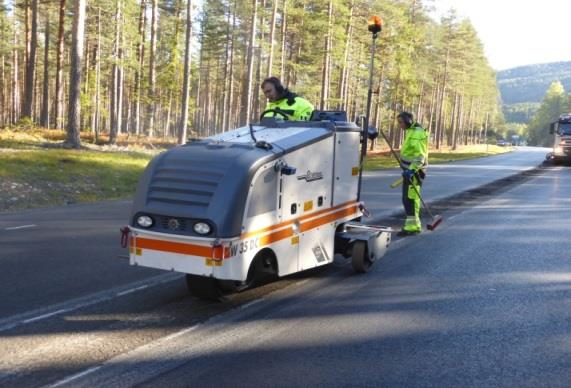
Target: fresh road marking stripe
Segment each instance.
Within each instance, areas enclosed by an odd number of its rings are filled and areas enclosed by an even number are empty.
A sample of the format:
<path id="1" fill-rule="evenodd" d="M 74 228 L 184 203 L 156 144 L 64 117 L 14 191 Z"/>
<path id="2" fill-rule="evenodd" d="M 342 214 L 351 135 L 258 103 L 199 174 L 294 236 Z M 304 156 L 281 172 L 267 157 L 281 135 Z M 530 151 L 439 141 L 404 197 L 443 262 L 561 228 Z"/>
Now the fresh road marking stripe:
<path id="1" fill-rule="evenodd" d="M 145 289 L 149 287 L 148 285 L 145 285 L 138 287 L 123 291 L 116 294 L 118 296 L 123 296 L 128 294 L 133 293 L 137 291 Z"/>
<path id="2" fill-rule="evenodd" d="M 61 309 L 56 311 L 48 313 L 38 316 L 34 317 L 21 321 L 24 324 L 30 323 L 36 321 L 44 319 L 55 315 L 69 311 L 69 309 Z"/>
<path id="3" fill-rule="evenodd" d="M 32 224 L 30 225 L 26 225 L 14 227 L 5 228 L 6 231 L 16 230 L 25 229 L 33 228 L 37 226 L 38 225 Z"/>
<path id="4" fill-rule="evenodd" d="M 78 298 L 54 305 L 49 308 L 39 309 L 25 313 L 18 314 L 4 319 L 0 319 L 0 332 L 6 331 L 25 324 L 42 320 L 59 314 L 72 312 L 76 310 L 112 300 L 123 295 L 117 295 L 128 291 L 133 292 L 171 282 L 181 279 L 184 275 L 176 273 L 168 273 L 166 274 L 157 276 L 134 283 L 130 285 L 132 287 L 122 291 L 118 291 L 126 287 L 119 287 Z"/>
<path id="5" fill-rule="evenodd" d="M 162 338 L 159 339 L 160 342 L 166 342 L 178 337 L 179 337 L 192 331 L 193 331 L 199 327 L 199 325 L 195 325 L 193 326 L 179 331 Z"/>
<path id="6" fill-rule="evenodd" d="M 140 346 L 127 352 L 126 354 L 134 353 L 136 351 L 140 351 L 144 349 L 149 349 L 160 344 L 167 342 L 191 332 L 197 329 L 200 325 L 197 324 L 188 328 L 180 330 L 171 334 L 146 344 Z M 113 360 L 117 358 L 117 356 L 105 361 L 103 364 L 92 367 L 80 372 L 70 376 L 64 378 L 48 386 L 48 388 L 53 388 L 57 387 L 62 386 L 75 380 L 90 374 L 100 369 L 107 364 L 110 364 Z"/>
<path id="7" fill-rule="evenodd" d="M 263 299 L 258 299 L 247 303 L 241 306 L 240 305 L 240 309 L 246 309 L 254 305 L 263 301 Z"/>
<path id="8" fill-rule="evenodd" d="M 100 366 L 96 366 L 88 369 L 76 374 L 70 376 L 61 380 L 60 380 L 49 386 L 51 388 L 58 387 L 65 384 L 84 376 L 94 372 L 101 368 L 101 364 Z"/>

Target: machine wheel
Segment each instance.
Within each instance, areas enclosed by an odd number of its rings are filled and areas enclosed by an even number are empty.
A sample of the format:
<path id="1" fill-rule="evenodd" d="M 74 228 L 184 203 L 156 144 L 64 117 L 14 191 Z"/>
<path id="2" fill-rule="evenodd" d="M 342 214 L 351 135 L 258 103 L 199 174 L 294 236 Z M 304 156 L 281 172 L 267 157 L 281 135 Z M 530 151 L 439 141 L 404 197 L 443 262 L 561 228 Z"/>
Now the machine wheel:
<path id="1" fill-rule="evenodd" d="M 352 250 L 351 260 L 353 269 L 358 273 L 365 273 L 369 271 L 372 266 L 374 262 L 374 256 L 373 259 L 368 251 L 367 242 L 363 241 L 355 241 L 353 245 Z"/>
<path id="2" fill-rule="evenodd" d="M 186 280 L 187 286 L 189 291 L 192 295 L 202 299 L 214 301 L 221 301 L 223 297 L 223 291 L 217 279 L 206 277 L 194 275 L 186 274 Z"/>

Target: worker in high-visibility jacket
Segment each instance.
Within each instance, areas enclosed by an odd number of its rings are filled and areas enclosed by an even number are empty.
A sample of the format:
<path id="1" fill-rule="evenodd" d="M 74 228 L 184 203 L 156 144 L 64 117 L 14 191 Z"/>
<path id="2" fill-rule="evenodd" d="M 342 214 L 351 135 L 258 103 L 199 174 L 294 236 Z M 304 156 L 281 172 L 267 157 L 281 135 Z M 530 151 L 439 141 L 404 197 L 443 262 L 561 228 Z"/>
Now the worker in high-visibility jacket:
<path id="1" fill-rule="evenodd" d="M 262 82 L 261 89 L 268 100 L 268 104 L 263 117 L 273 117 L 296 121 L 301 121 L 310 120 L 314 107 L 309 101 L 293 93 L 283 86 L 280 80 L 276 77 L 269 77 Z"/>
<path id="2" fill-rule="evenodd" d="M 414 121 L 413 115 L 408 112 L 403 112 L 398 115 L 398 122 L 401 129 L 406 131 L 404 143 L 400 153 L 403 170 L 403 183 L 402 200 L 406 215 L 406 219 L 403 229 L 397 234 L 400 236 L 409 236 L 421 233 L 422 229 L 420 218 L 420 207 L 421 205 L 420 194 L 422 183 L 425 177 L 425 170 L 428 160 L 428 131 Z"/>

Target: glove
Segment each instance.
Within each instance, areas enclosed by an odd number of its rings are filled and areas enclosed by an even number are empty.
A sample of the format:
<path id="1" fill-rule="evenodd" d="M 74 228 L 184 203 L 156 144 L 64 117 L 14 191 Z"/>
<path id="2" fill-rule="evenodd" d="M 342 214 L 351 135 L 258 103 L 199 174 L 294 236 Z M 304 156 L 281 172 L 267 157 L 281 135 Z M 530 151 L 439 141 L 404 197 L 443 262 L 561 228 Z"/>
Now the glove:
<path id="1" fill-rule="evenodd" d="M 408 169 L 406 170 L 404 170 L 402 174 L 403 178 L 407 181 L 411 181 L 414 176 L 416 172 L 414 170 Z"/>

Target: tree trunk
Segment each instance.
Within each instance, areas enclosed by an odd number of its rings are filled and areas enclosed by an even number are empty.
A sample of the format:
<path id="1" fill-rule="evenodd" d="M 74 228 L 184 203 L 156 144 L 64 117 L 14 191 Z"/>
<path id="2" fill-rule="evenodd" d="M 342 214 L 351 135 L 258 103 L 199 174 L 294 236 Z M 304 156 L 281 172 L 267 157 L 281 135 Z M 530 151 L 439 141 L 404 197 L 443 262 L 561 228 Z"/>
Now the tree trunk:
<path id="1" fill-rule="evenodd" d="M 62 129 L 64 121 L 64 105 L 63 72 L 64 50 L 64 34 L 65 20 L 66 0 L 60 0 L 59 7 L 59 21 L 57 47 L 56 72 L 55 99 L 56 104 L 55 111 L 55 119 L 54 126 L 58 129 Z"/>
<path id="2" fill-rule="evenodd" d="M 195 109 L 193 117 L 193 125 L 198 134 L 200 134 L 202 129 L 202 120 L 203 112 L 201 108 L 203 97 L 203 67 L 204 51 L 205 49 L 204 44 L 201 44 L 198 65 L 198 75 L 196 91 L 195 104 Z M 201 25 L 200 40 L 204 39 L 204 29 L 205 25 L 203 22 Z"/>
<path id="3" fill-rule="evenodd" d="M 147 130 L 148 136 L 153 138 L 155 122 L 154 124 L 156 110 L 155 106 L 156 80 L 155 57 L 157 45 L 158 12 L 158 0 L 152 0 L 152 5 L 151 36 L 149 62 L 149 83 L 148 96 L 149 100 Z"/>
<path id="4" fill-rule="evenodd" d="M 328 106 L 329 92 L 329 72 L 331 52 L 331 42 L 332 26 L 333 4 L 333 0 L 329 0 L 328 9 L 328 29 L 327 34 L 325 38 L 325 43 L 323 63 L 321 95 L 320 104 L 320 110 L 327 110 Z"/>
<path id="5" fill-rule="evenodd" d="M 262 53 L 264 38 L 264 25 L 265 21 L 264 16 L 264 12 L 266 5 L 266 0 L 261 0 L 262 11 L 260 14 L 260 43 L 258 47 L 257 63 L 256 72 L 255 83 L 253 86 L 253 104 L 254 112 L 253 117 L 257 120 L 261 113 L 260 111 L 261 107 L 260 92 L 262 64 Z"/>
<path id="6" fill-rule="evenodd" d="M 352 30 L 352 25 L 354 10 L 354 4 L 355 0 L 351 0 L 349 11 L 349 18 L 345 30 L 345 34 L 346 38 L 344 50 L 342 63 L 339 76 L 339 84 L 337 96 L 338 100 L 337 108 L 342 110 L 346 110 L 345 102 L 345 98 L 347 91 L 347 77 L 348 69 L 349 51 L 351 46 Z"/>
<path id="7" fill-rule="evenodd" d="M 86 9 L 86 0 L 76 0 L 74 7 L 74 12 L 72 36 L 70 76 L 69 108 L 68 117 L 67 136 L 66 143 L 75 148 L 81 147 L 80 132 L 81 114 L 80 95 L 83 49 Z"/>
<path id="8" fill-rule="evenodd" d="M 274 43 L 275 37 L 276 23 L 276 19 L 278 7 L 279 0 L 273 0 L 273 7 L 271 20 L 270 25 L 270 32 L 269 41 L 270 45 L 269 49 L 268 66 L 267 64 L 266 76 L 272 76 L 273 70 L 274 49 L 275 45 Z"/>
<path id="9" fill-rule="evenodd" d="M 112 82 L 111 101 L 111 108 L 110 112 L 111 120 L 109 139 L 109 144 L 116 144 L 117 136 L 120 132 L 122 123 L 122 69 L 121 60 L 122 62 L 121 35 L 122 9 L 122 0 L 116 0 L 115 27 L 115 33 L 113 51 Z"/>
<path id="10" fill-rule="evenodd" d="M 253 9 L 250 28 L 247 53 L 247 64 L 242 99 L 241 115 L 240 124 L 243 125 L 248 123 L 251 121 L 252 107 L 252 93 L 254 58 L 253 52 L 256 41 L 256 33 L 257 11 L 258 0 L 253 0 Z"/>
<path id="11" fill-rule="evenodd" d="M 178 143 L 182 144 L 186 143 L 188 122 L 189 118 L 188 111 L 190 88 L 191 52 L 192 28 L 192 0 L 187 0 L 187 10 L 185 40 L 184 71 L 184 75 L 182 95 L 181 117 L 180 122 L 180 127 L 178 135 Z"/>
<path id="12" fill-rule="evenodd" d="M 230 66 L 228 80 L 229 84 L 228 91 L 228 100 L 226 105 L 224 114 L 227 118 L 225 127 L 223 129 L 225 132 L 235 125 L 235 117 L 232 113 L 236 111 L 233 109 L 234 101 L 234 74 L 235 40 L 236 19 L 237 1 L 235 1 L 233 13 L 232 18 L 232 26 L 230 54 L 229 63 L 230 61 Z"/>
<path id="13" fill-rule="evenodd" d="M 134 116 L 134 133 L 139 136 L 140 132 L 140 120 L 141 94 L 142 78 L 144 62 L 144 50 L 146 18 L 146 0 L 140 0 L 139 26 L 138 24 L 139 40 L 137 46 L 137 69 L 135 75 L 135 89 L 134 96 L 135 100 L 133 118 Z"/>
<path id="14" fill-rule="evenodd" d="M 92 120 L 92 131 L 94 132 L 95 142 L 97 142 L 99 137 L 100 105 L 100 78 L 101 68 L 100 64 L 101 42 L 101 8 L 98 8 L 97 21 L 96 20 L 97 28 L 97 39 L 94 58 L 95 64 L 95 83 L 94 104 Z"/>
<path id="15" fill-rule="evenodd" d="M 25 41 L 24 64 L 23 62 L 24 67 L 24 71 L 26 71 L 28 65 L 30 52 L 31 42 L 31 15 L 30 0 L 23 0 L 24 14 L 24 27 Z M 25 74 L 24 75 L 24 84 L 26 83 Z M 25 87 L 24 89 L 24 96 L 25 94 Z"/>
<path id="16" fill-rule="evenodd" d="M 433 133 L 433 124 L 434 116 L 435 104 L 438 93 L 438 88 L 434 87 L 432 91 L 431 102 L 430 100 L 429 116 L 428 127 L 427 128 L 429 133 Z"/>
<path id="17" fill-rule="evenodd" d="M 223 82 L 224 84 L 221 111 L 221 128 L 222 132 L 226 132 L 229 124 L 230 113 L 228 105 L 230 97 L 230 85 L 232 81 L 230 73 L 232 67 L 231 58 L 233 55 L 233 49 L 234 27 L 230 22 L 233 17 L 235 21 L 235 8 L 238 1 L 234 1 L 234 5 L 231 10 L 229 9 L 227 17 L 227 21 L 225 53 L 225 59 L 223 75 Z"/>
<path id="18" fill-rule="evenodd" d="M 6 110 L 8 106 L 6 99 L 6 92 L 5 94 L 6 89 L 5 66 L 5 58 L 3 54 L 0 58 L 0 128 L 1 128 L 7 125 L 6 118 Z M 2 33 L 4 31 L 2 25 Z M 1 37 L 4 39 L 4 36 Z"/>
<path id="19" fill-rule="evenodd" d="M 123 111 L 124 89 L 124 77 L 123 54 L 123 48 L 119 46 L 118 55 L 117 78 L 117 95 L 116 118 L 116 126 L 117 134 L 121 134 L 123 126 Z M 123 34 L 121 31 L 121 37 Z"/>
<path id="20" fill-rule="evenodd" d="M 171 123 L 172 103 L 172 90 L 169 89 L 168 94 L 169 92 L 167 111 L 165 115 L 166 119 L 163 132 L 163 139 L 165 139 L 170 136 L 171 130 Z"/>
<path id="21" fill-rule="evenodd" d="M 26 65 L 26 74 L 25 79 L 26 83 L 25 88 L 25 95 L 23 111 L 23 116 L 33 119 L 33 112 L 35 71 L 37 46 L 37 41 L 38 33 L 37 35 L 38 23 L 38 0 L 32 0 L 31 34 L 29 45 L 29 56 Z"/>
<path id="22" fill-rule="evenodd" d="M 42 106 L 40 122 L 41 126 L 48 128 L 49 126 L 49 47 L 50 31 L 49 12 L 46 12 L 45 30 L 44 57 L 44 65 Z"/>
<path id="23" fill-rule="evenodd" d="M 450 145 L 454 151 L 457 147 L 458 136 L 457 125 L 458 120 L 457 119 L 459 111 L 459 93 L 455 91 L 454 99 L 454 103 L 451 115 L 451 125 L 450 130 L 451 138 L 449 141 L 449 147 Z"/>
<path id="24" fill-rule="evenodd" d="M 441 149 L 441 144 L 442 138 L 444 134 L 444 127 L 443 123 L 444 117 L 444 102 L 446 95 L 447 79 L 448 75 L 449 55 L 449 50 L 447 50 L 444 69 L 442 86 L 441 89 L 441 94 L 439 100 L 440 105 L 439 109 L 437 131 L 437 138 L 436 149 Z"/>
<path id="25" fill-rule="evenodd" d="M 424 80 L 421 83 L 420 92 L 417 107 L 416 115 L 416 119 L 419 123 L 423 121 L 422 112 L 423 114 L 422 108 L 422 104 L 424 96 L 425 81 Z"/>
<path id="26" fill-rule="evenodd" d="M 12 124 L 16 124 L 20 118 L 20 90 L 19 71 L 19 67 L 18 42 L 18 36 L 17 31 L 18 30 L 14 29 L 14 36 L 13 59 L 13 75 L 12 102 Z"/>
<path id="27" fill-rule="evenodd" d="M 284 0 L 283 5 L 282 19 L 281 30 L 281 48 L 280 71 L 280 77 L 283 79 L 285 72 L 286 45 L 287 29 L 287 4 L 288 0 Z"/>

